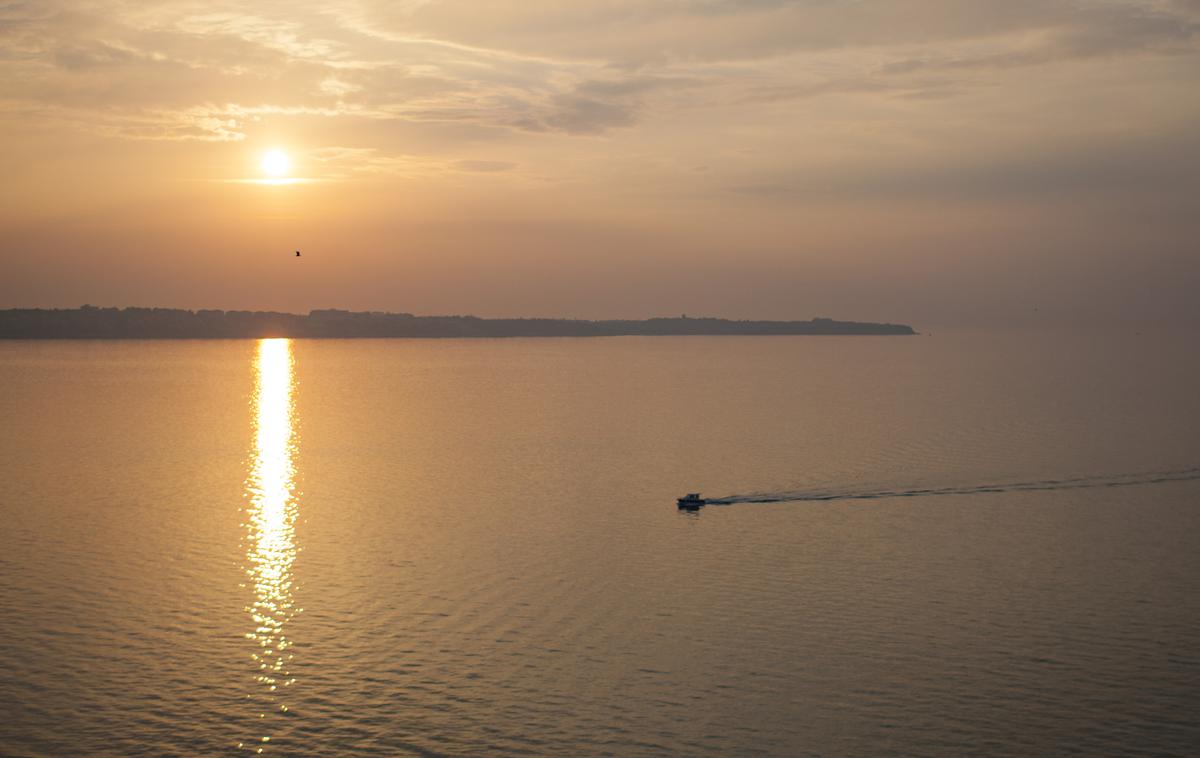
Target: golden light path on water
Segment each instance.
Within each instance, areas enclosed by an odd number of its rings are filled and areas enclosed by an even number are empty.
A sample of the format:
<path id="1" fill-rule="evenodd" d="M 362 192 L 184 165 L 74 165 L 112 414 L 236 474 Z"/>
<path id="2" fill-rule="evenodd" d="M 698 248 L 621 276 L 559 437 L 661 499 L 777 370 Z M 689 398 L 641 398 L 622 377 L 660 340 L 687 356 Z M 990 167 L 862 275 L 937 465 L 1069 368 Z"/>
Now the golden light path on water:
<path id="1" fill-rule="evenodd" d="M 254 622 L 253 630 L 245 636 L 258 644 L 252 655 L 257 664 L 256 691 L 247 697 L 263 704 L 258 715 L 266 729 L 268 712 L 288 712 L 282 690 L 294 682 L 289 673 L 291 643 L 286 635 L 286 625 L 294 614 L 293 593 L 293 565 L 297 551 L 294 529 L 297 509 L 294 456 L 297 440 L 294 422 L 292 345 L 289 339 L 262 339 L 259 343 L 255 368 L 256 386 L 253 400 L 255 432 L 253 458 L 246 484 L 247 509 L 246 530 L 247 572 L 253 591 L 253 605 L 247 608 Z M 239 747 L 251 747 L 261 753 L 271 734 L 256 735 L 254 744 L 239 743 Z"/>

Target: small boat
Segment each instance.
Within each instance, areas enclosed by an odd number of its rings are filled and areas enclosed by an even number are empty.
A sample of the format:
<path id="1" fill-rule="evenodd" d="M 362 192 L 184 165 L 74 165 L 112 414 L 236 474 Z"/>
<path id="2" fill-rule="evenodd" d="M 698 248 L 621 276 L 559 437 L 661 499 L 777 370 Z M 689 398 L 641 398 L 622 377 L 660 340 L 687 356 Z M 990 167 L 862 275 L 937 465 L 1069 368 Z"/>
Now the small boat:
<path id="1" fill-rule="evenodd" d="M 700 497 L 700 493 L 690 493 L 682 497 L 678 498 L 677 503 L 679 508 L 684 509 L 697 509 L 706 504 L 706 500 Z"/>

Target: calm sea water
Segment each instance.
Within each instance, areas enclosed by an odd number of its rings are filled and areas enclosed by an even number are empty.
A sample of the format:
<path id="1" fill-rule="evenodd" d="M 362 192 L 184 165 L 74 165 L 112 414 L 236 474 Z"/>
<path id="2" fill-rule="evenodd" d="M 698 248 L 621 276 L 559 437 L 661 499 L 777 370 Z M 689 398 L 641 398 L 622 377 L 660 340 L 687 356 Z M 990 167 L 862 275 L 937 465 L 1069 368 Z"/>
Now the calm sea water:
<path id="1" fill-rule="evenodd" d="M 0 343 L 0 751 L 4 756 L 266 754 L 827 755 L 1192 755 L 1200 741 L 1200 365 L 1194 342 L 1165 338 L 972 335 L 898 338 L 718 337 L 465 341 L 262 341 Z M 681 514 L 673 498 L 696 489 L 726 502 Z"/>

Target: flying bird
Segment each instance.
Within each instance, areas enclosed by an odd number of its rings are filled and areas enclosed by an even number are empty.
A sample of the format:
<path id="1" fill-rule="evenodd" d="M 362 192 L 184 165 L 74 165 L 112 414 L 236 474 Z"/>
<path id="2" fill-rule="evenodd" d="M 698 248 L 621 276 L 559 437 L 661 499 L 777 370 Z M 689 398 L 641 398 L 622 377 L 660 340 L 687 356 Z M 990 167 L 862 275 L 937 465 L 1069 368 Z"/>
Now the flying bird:
<path id="1" fill-rule="evenodd" d="M 299 250 L 295 251 L 295 257 L 301 257 L 301 254 Z"/>

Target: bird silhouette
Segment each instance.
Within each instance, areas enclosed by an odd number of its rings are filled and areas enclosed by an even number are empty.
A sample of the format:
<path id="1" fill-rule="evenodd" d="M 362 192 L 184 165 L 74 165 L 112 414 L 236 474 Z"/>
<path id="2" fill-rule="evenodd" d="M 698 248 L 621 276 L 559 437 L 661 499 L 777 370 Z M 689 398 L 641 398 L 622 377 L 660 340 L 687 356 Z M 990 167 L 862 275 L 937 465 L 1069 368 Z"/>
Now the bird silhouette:
<path id="1" fill-rule="evenodd" d="M 301 257 L 301 254 L 299 250 L 295 251 L 295 257 Z"/>

